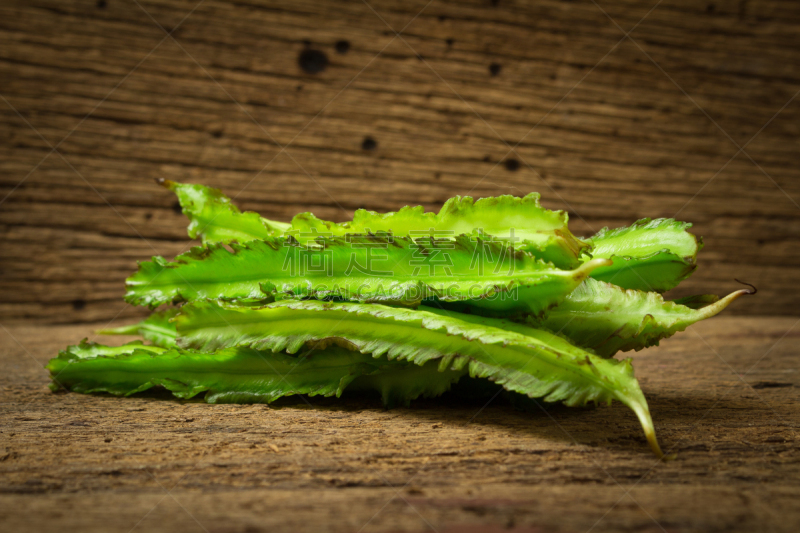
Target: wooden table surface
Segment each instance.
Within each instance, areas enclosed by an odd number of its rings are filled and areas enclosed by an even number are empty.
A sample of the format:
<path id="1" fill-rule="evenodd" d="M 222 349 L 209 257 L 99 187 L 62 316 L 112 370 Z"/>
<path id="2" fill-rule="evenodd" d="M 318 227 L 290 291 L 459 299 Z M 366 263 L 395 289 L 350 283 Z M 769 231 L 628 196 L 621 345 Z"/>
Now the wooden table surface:
<path id="1" fill-rule="evenodd" d="M 798 319 L 771 317 L 719 317 L 700 324 L 654 348 L 634 355 L 636 371 L 649 402 L 663 448 L 678 454 L 675 461 L 660 464 L 648 450 L 633 414 L 619 404 L 591 409 L 552 408 L 527 412 L 515 410 L 505 402 L 447 398 L 414 402 L 411 408 L 383 411 L 377 398 L 288 400 L 275 407 L 260 405 L 212 405 L 151 394 L 128 399 L 49 392 L 43 364 L 63 346 L 91 334 L 92 326 L 15 326 L 0 330 L 1 377 L 0 522 L 6 531 L 118 532 L 159 531 L 236 532 L 285 531 L 516 531 L 561 532 L 644 531 L 648 532 L 797 531 L 800 527 L 799 403 Z"/>

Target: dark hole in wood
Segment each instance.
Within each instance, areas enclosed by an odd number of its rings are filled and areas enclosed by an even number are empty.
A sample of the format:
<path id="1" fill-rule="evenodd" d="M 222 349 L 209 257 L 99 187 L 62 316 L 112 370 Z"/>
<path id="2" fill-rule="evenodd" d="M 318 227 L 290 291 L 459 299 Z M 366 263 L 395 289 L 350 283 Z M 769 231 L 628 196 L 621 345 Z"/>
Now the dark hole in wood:
<path id="1" fill-rule="evenodd" d="M 345 40 L 340 40 L 335 43 L 335 47 L 336 51 L 340 54 L 345 54 L 349 51 L 350 47 L 350 45 L 349 41 Z"/>
<path id="2" fill-rule="evenodd" d="M 300 54 L 298 58 L 298 63 L 302 70 L 311 74 L 315 74 L 324 71 L 328 64 L 328 58 L 323 52 L 313 49 L 305 49 Z"/>
<path id="3" fill-rule="evenodd" d="M 371 137 L 365 137 L 362 143 L 362 149 L 367 151 L 371 151 L 376 149 L 377 147 L 377 142 Z"/>

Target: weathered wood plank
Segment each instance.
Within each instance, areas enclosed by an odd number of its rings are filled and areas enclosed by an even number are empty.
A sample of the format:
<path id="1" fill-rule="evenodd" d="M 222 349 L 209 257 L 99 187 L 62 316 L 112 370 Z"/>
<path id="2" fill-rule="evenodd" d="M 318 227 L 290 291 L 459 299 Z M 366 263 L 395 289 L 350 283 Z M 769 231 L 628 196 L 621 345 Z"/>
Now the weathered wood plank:
<path id="1" fill-rule="evenodd" d="M 659 465 L 649 452 L 633 415 L 620 405 L 591 409 L 549 408 L 548 413 L 515 411 L 499 397 L 484 408 L 485 400 L 450 397 L 415 402 L 410 409 L 382 410 L 376 397 L 282 401 L 278 407 L 217 405 L 180 401 L 155 393 L 127 399 L 48 392 L 43 364 L 63 346 L 88 334 L 95 325 L 15 327 L 0 331 L 0 389 L 2 440 L 0 451 L 0 522 L 13 531 L 98 531 L 121 530 L 185 531 L 420 531 L 434 528 L 438 531 L 500 531 L 503 526 L 515 531 L 610 531 L 795 531 L 800 524 L 798 442 L 797 320 L 793 318 L 718 317 L 698 325 L 655 348 L 634 354 L 635 366 L 664 447 L 679 454 L 676 461 Z"/>

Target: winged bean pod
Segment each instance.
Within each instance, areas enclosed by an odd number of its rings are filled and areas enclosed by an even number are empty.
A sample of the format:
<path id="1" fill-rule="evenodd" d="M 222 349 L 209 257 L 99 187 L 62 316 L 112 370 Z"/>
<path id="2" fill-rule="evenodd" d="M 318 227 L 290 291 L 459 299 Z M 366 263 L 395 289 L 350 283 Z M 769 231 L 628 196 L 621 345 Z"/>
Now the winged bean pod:
<path id="1" fill-rule="evenodd" d="M 492 326 L 489 318 L 478 324 L 460 319 L 458 313 L 435 313 L 422 308 L 415 310 L 372 304 L 356 304 L 343 302 L 295 301 L 276 302 L 260 308 L 237 307 L 210 301 L 197 301 L 184 306 L 176 319 L 179 345 L 188 348 L 211 351 L 228 347 L 246 346 L 261 350 L 296 352 L 306 345 L 323 346 L 338 344 L 377 357 L 386 356 L 390 360 L 403 360 L 420 365 L 439 360 L 439 370 L 468 368 L 470 376 L 491 379 L 508 390 L 548 401 L 561 401 L 568 405 L 582 405 L 588 402 L 609 403 L 616 398 L 635 412 L 654 453 L 662 457 L 645 399 L 634 376 L 630 360 L 602 359 L 547 331 L 529 328 L 529 335 Z"/>
<path id="2" fill-rule="evenodd" d="M 169 321 L 178 314 L 178 309 L 173 308 L 152 313 L 150 316 L 136 324 L 114 328 L 110 328 L 99 330 L 95 333 L 106 335 L 137 335 L 152 343 L 158 347 L 168 348 L 175 347 L 175 341 L 176 335 L 175 326 Z"/>
<path id="3" fill-rule="evenodd" d="M 379 392 L 386 406 L 405 404 L 420 396 L 434 397 L 446 392 L 467 370 L 440 370 L 435 362 L 420 367 L 373 357 L 333 346 L 323 350 L 315 350 L 300 357 L 280 353 L 262 352 L 248 348 L 230 348 L 211 354 L 174 348 L 169 349 L 132 343 L 116 348 L 85 342 L 69 347 L 48 363 L 47 367 L 54 379 L 51 387 L 54 391 L 63 386 L 74 392 L 87 393 L 103 392 L 121 396 L 128 396 L 161 385 L 179 398 L 191 398 L 204 392 L 206 403 L 269 403 L 281 397 L 297 394 L 340 396 L 346 387 Z"/>
<path id="4" fill-rule="evenodd" d="M 593 258 L 606 258 L 614 261 L 611 265 L 600 268 L 593 272 L 592 277 L 628 289 L 663 292 L 672 289 L 696 269 L 696 254 L 702 246 L 702 240 L 689 232 L 691 224 L 670 219 L 642 219 L 627 227 L 612 229 L 604 228 L 589 240 L 593 244 L 592 253 Z"/>
<path id="5" fill-rule="evenodd" d="M 291 239 L 275 238 L 231 244 L 232 253 L 219 243 L 194 248 L 171 263 L 160 257 L 140 264 L 139 271 L 128 279 L 126 299 L 129 303 L 154 307 L 164 303 L 190 301 L 199 299 L 262 300 L 293 298 L 338 298 L 350 301 L 376 302 L 413 306 L 428 298 L 447 303 L 465 301 L 477 312 L 541 314 L 573 290 L 595 269 L 611 262 L 603 259 L 588 261 L 575 270 L 563 271 L 524 252 L 513 251 L 501 243 L 461 236 L 452 241 L 444 241 L 375 235 L 353 235 L 315 241 L 317 248 L 301 246 Z"/>
<path id="6" fill-rule="evenodd" d="M 519 250 L 526 251 L 561 268 L 569 269 L 577 266 L 579 259 L 589 248 L 587 244 L 573 236 L 567 227 L 568 219 L 565 211 L 551 211 L 541 207 L 539 193 L 532 193 L 521 198 L 508 195 L 474 200 L 470 197 L 453 197 L 446 202 L 438 213 L 425 212 L 422 206 L 404 207 L 398 211 L 383 214 L 361 209 L 356 211 L 352 221 L 338 224 L 322 221 L 310 213 L 302 213 L 293 217 L 291 233 L 301 235 L 316 231 L 340 235 L 373 231 L 390 231 L 397 235 L 417 235 L 421 232 L 431 232 L 438 236 L 445 235 L 472 234 L 489 235 Z"/>
<path id="7" fill-rule="evenodd" d="M 714 316 L 723 310 L 737 298 L 754 292 L 747 289 L 736 291 L 721 299 L 711 296 L 693 297 L 692 301 L 702 301 L 703 305 L 694 309 L 673 301 L 665 301 L 659 293 L 623 289 L 614 285 L 589 278 L 543 319 L 530 319 L 532 324 L 566 334 L 575 344 L 591 349 L 601 357 L 610 357 L 618 351 L 638 350 L 659 344 L 660 340 L 669 337 L 695 323 Z"/>
<path id="8" fill-rule="evenodd" d="M 269 220 L 253 212 L 241 212 L 221 190 L 197 184 L 185 184 L 159 178 L 158 183 L 174 192 L 177 196 L 183 212 L 189 219 L 188 233 L 191 239 L 198 238 L 205 242 L 225 242 L 238 241 L 243 242 L 282 234 L 290 228 L 290 224 Z"/>
<path id="9" fill-rule="evenodd" d="M 538 192 L 520 198 L 508 195 L 474 200 L 470 197 L 455 197 L 448 200 L 438 213 L 425 212 L 423 206 L 405 207 L 396 212 L 382 214 L 362 209 L 356 211 L 352 221 L 337 223 L 322 220 L 310 213 L 302 213 L 295 216 L 290 224 L 271 221 L 251 212 L 241 214 L 219 190 L 198 185 L 164 181 L 164 185 L 177 194 L 184 213 L 190 218 L 189 235 L 193 238 L 200 238 L 205 242 L 243 242 L 289 233 L 302 244 L 313 242 L 320 234 L 339 238 L 349 234 L 388 232 L 400 237 L 419 237 L 426 234 L 439 238 L 452 238 L 460 234 L 489 235 L 518 250 L 526 251 L 543 260 L 552 262 L 560 268 L 573 269 L 579 265 L 581 256 L 589 250 L 589 245 L 573 236 L 567 227 L 568 217 L 564 211 L 549 211 L 540 205 Z"/>

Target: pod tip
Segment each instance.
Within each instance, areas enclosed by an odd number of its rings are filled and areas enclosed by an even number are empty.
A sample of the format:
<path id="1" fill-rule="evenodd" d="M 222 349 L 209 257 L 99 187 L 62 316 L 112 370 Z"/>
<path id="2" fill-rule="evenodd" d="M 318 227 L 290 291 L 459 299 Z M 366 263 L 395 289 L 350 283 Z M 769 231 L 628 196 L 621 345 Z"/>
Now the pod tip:
<path id="1" fill-rule="evenodd" d="M 662 461 L 668 461 L 674 459 L 674 454 L 669 455 L 665 455 L 661 449 L 658 442 L 656 437 L 655 432 L 652 427 L 645 427 L 645 435 L 649 445 L 651 449 L 658 459 Z"/>
<path id="2" fill-rule="evenodd" d="M 176 183 L 172 181 L 161 177 L 157 177 L 156 179 L 155 177 L 155 182 L 159 185 L 168 189 L 173 190 L 175 184 Z"/>
<path id="3" fill-rule="evenodd" d="M 738 279 L 734 278 L 734 282 L 735 281 L 743 285 L 750 287 L 750 290 L 746 291 L 746 294 L 753 295 L 757 293 L 758 289 L 753 285 L 749 283 L 742 281 Z"/>

